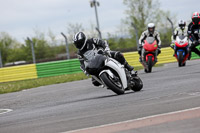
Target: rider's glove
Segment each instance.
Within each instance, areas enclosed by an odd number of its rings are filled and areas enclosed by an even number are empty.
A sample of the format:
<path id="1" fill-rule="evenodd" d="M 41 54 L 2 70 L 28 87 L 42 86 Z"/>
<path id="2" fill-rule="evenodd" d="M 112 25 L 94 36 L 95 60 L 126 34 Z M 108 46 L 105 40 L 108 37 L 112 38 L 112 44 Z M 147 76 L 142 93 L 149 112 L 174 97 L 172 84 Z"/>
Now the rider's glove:
<path id="1" fill-rule="evenodd" d="M 111 57 L 110 48 L 108 47 L 106 47 L 104 51 L 106 55 L 109 55 L 107 56 Z"/>
<path id="2" fill-rule="evenodd" d="M 193 43 L 194 48 L 195 47 L 199 44 L 197 40 L 194 40 Z"/>
<path id="3" fill-rule="evenodd" d="M 174 49 L 174 43 L 173 43 L 169 45 L 171 46 L 170 47 Z"/>
<path id="4" fill-rule="evenodd" d="M 111 57 L 111 53 L 110 50 L 105 50 L 105 54 L 109 56 L 110 57 Z"/>
<path id="5" fill-rule="evenodd" d="M 139 46 L 139 49 L 142 49 L 143 47 L 141 43 Z"/>
<path id="6" fill-rule="evenodd" d="M 175 41 L 176 40 L 172 40 L 171 44 L 170 45 L 171 48 L 174 49 Z"/>

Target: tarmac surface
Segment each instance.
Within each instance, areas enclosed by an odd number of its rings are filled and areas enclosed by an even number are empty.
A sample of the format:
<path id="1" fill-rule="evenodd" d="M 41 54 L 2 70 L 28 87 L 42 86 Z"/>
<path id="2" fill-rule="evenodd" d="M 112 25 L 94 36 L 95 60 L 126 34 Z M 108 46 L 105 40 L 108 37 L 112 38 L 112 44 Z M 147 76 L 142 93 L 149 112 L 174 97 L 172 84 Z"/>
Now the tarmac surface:
<path id="1" fill-rule="evenodd" d="M 126 94 L 119 96 L 111 91 L 104 88 L 94 87 L 91 82 L 91 79 L 53 85 L 45 86 L 8 94 L 0 94 L 0 133 L 57 133 L 85 129 L 88 133 L 90 128 L 95 129 L 103 125 L 102 130 L 109 126 L 116 128 L 124 125 L 126 127 L 126 122 L 132 122 L 136 123 L 140 120 L 146 120 L 151 117 L 150 124 L 142 122 L 141 126 L 122 130 L 122 128 L 113 132 L 126 133 L 177 133 L 186 133 L 190 132 L 195 133 L 199 133 L 200 129 L 200 112 L 198 108 L 200 107 L 200 60 L 191 60 L 193 61 L 188 61 L 185 67 L 178 67 L 177 63 L 166 64 L 162 67 L 154 67 L 151 73 L 146 73 L 142 70 L 138 72 L 144 84 L 142 91 L 138 92 L 127 91 Z M 155 116 L 159 117 L 161 121 L 153 124 L 156 120 Z M 7 113 L 4 109 L 10 110 Z M 173 116 L 174 113 L 179 116 Z"/>

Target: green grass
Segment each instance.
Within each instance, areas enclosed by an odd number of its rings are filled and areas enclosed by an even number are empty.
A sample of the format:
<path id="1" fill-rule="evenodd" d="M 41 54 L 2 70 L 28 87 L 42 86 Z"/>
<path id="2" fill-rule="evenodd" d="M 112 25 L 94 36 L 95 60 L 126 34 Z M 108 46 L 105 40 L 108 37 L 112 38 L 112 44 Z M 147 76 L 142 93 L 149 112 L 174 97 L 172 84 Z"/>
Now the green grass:
<path id="1" fill-rule="evenodd" d="M 16 81 L 4 83 L 0 83 L 0 94 L 13 92 L 20 91 L 25 89 L 36 88 L 36 87 L 48 85 L 62 83 L 69 82 L 73 81 L 86 79 L 88 78 L 85 74 L 81 72 L 82 73 L 71 74 L 56 76 L 51 77 L 47 77 L 35 79 L 26 80 L 20 81 Z"/>
<path id="2" fill-rule="evenodd" d="M 59 75 L 61 76 L 46 77 L 42 78 L 34 79 L 19 81 L 8 82 L 4 83 L 0 83 L 0 94 L 14 92 L 20 91 L 25 89 L 36 88 L 36 87 L 48 85 L 62 83 L 74 81 L 81 80 L 89 78 L 90 77 L 85 76 L 85 74 L 81 72 L 79 73 L 73 74 Z M 144 68 L 141 66 L 137 67 L 135 67 L 134 70 L 140 70 Z M 164 66 L 161 64 L 157 65 L 155 65 L 155 67 Z"/>

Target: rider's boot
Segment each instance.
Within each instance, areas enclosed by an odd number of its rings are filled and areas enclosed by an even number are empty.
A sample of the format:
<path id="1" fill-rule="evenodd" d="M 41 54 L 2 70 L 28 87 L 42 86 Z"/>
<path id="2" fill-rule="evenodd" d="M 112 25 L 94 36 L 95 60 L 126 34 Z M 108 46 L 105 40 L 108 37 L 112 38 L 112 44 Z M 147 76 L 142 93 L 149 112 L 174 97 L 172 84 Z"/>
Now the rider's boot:
<path id="1" fill-rule="evenodd" d="M 129 65 L 128 62 L 125 62 L 124 66 L 126 66 L 124 67 L 128 69 L 128 71 L 132 71 L 134 68 L 134 67 Z"/>
<path id="2" fill-rule="evenodd" d="M 91 81 L 92 79 L 92 84 L 95 86 L 99 86 L 103 84 L 101 84 L 96 80 L 92 77 Z"/>
<path id="3" fill-rule="evenodd" d="M 159 61 L 157 59 L 157 55 L 154 60 L 155 62 Z"/>
<path id="4" fill-rule="evenodd" d="M 189 53 L 188 60 L 192 59 L 191 58 L 191 50 L 189 50 Z"/>

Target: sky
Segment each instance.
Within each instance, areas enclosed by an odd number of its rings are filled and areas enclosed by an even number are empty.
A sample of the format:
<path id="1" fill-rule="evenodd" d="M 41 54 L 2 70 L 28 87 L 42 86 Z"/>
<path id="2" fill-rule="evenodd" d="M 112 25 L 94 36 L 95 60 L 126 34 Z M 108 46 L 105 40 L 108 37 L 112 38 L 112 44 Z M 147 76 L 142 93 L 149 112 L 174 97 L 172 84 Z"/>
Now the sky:
<path id="1" fill-rule="evenodd" d="M 96 22 L 94 8 L 90 7 L 89 0 L 0 0 L 0 14 L 1 18 L 0 23 L 0 32 L 6 32 L 14 38 L 21 42 L 23 42 L 26 37 L 31 37 L 35 36 L 35 31 L 39 30 L 38 31 L 46 33 L 50 30 L 58 37 L 56 38 L 61 38 L 60 32 L 67 33 L 67 25 L 70 23 L 74 24 L 79 23 L 86 29 L 90 28 L 91 23 L 96 25 Z M 125 13 L 126 7 L 123 3 L 123 0 L 98 0 L 101 5 L 97 8 L 98 12 L 100 27 L 103 37 L 105 37 L 107 32 L 114 33 L 120 25 L 122 19 L 125 19 L 126 15 Z M 200 12 L 200 0 L 159 0 L 161 5 L 160 9 L 166 11 L 170 11 L 172 15 L 176 15 L 177 19 L 190 20 L 193 12 L 198 11 Z"/>

